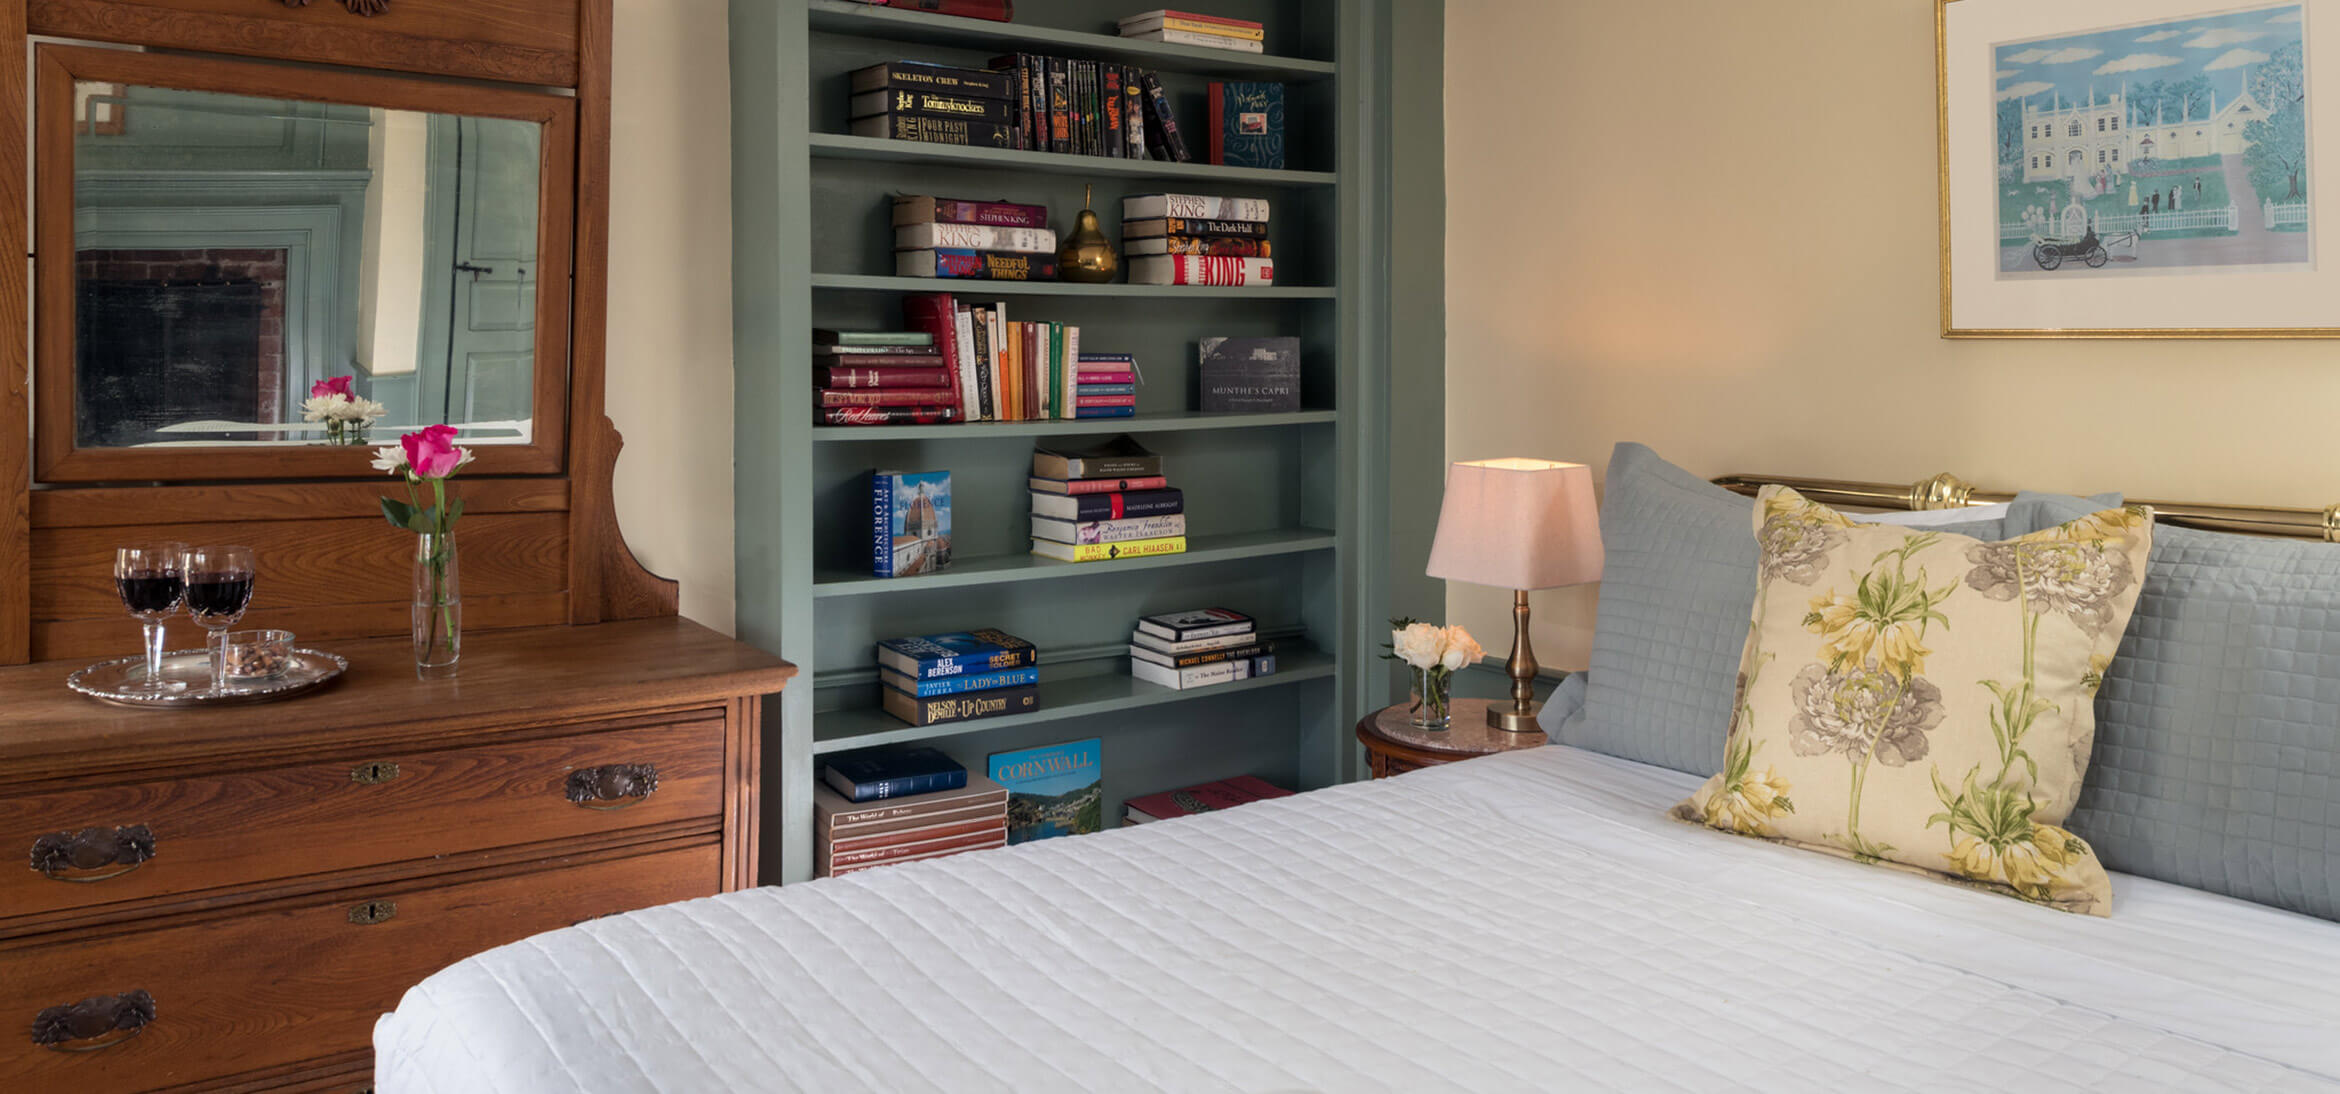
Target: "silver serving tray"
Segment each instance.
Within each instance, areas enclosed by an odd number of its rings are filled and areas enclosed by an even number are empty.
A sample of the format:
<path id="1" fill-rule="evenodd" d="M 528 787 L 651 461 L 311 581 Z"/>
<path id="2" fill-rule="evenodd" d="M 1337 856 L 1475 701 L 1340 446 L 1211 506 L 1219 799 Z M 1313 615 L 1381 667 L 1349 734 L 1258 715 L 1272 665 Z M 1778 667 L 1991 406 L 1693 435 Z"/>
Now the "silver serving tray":
<path id="1" fill-rule="evenodd" d="M 218 693 L 210 691 L 210 658 L 208 650 L 167 651 L 162 660 L 163 678 L 185 682 L 185 690 L 151 695 L 124 689 L 146 677 L 143 655 L 98 663 L 71 674 L 65 684 L 75 692 L 109 704 L 137 708 L 180 708 L 266 702 L 289 698 L 318 689 L 343 674 L 348 667 L 344 657 L 312 649 L 295 648 L 284 671 L 266 679 L 227 681 Z"/>

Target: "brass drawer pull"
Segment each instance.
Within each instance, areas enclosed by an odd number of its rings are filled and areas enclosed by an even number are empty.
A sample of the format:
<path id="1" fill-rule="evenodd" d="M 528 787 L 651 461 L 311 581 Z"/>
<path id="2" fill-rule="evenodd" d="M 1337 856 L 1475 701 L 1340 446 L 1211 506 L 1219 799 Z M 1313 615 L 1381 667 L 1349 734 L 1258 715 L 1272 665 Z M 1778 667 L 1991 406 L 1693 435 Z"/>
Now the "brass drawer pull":
<path id="1" fill-rule="evenodd" d="M 613 764 L 579 769 L 571 772 L 566 782 L 566 796 L 569 801 L 591 809 L 612 810 L 630 807 L 649 797 L 658 788 L 658 771 L 653 764 Z"/>
<path id="2" fill-rule="evenodd" d="M 53 880 L 77 883 L 93 883 L 126 874 L 156 855 L 156 840 L 150 828 L 143 824 L 113 828 L 91 827 L 75 832 L 57 832 L 36 838 L 30 850 L 30 868 Z"/>
<path id="3" fill-rule="evenodd" d="M 32 1024 L 32 1040 L 35 1045 L 61 1052 L 93 1052 L 114 1046 L 135 1037 L 155 1019 L 156 1007 L 152 996 L 146 990 L 134 990 L 120 994 L 92 996 L 74 1004 L 51 1006 L 39 1012 Z"/>
<path id="4" fill-rule="evenodd" d="M 350 907 L 347 914 L 348 922 L 357 925 L 373 925 L 388 921 L 397 915 L 397 905 L 394 901 L 384 900 L 368 900 Z"/>
<path id="5" fill-rule="evenodd" d="M 401 766 L 395 762 L 375 761 L 358 764 L 351 772 L 351 780 L 362 785 L 377 785 L 387 783 L 397 779 L 401 773 Z"/>

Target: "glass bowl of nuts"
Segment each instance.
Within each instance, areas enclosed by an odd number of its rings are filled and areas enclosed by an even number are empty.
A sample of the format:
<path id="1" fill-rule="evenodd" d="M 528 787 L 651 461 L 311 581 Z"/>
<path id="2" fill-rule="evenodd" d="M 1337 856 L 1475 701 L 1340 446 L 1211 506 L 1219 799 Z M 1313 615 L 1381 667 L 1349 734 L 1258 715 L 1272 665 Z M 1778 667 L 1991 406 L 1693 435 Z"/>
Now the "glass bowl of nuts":
<path id="1" fill-rule="evenodd" d="M 281 675 L 292 663 L 295 635 L 289 631 L 269 629 L 226 632 L 218 637 L 225 678 L 230 681 L 254 681 L 270 679 Z"/>

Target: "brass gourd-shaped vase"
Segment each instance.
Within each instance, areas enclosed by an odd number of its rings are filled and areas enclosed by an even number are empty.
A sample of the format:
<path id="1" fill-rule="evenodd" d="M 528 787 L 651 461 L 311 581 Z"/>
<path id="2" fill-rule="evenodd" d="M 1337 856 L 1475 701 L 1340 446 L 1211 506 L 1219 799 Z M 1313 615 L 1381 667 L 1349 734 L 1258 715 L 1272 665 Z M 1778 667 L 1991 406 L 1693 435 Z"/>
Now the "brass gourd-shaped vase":
<path id="1" fill-rule="evenodd" d="M 1111 283 L 1119 273 L 1119 257 L 1114 247 L 1104 234 L 1097 216 L 1090 206 L 1093 188 L 1084 186 L 1084 207 L 1077 216 L 1073 229 L 1061 242 L 1058 254 L 1061 279 L 1069 282 L 1098 284 Z"/>

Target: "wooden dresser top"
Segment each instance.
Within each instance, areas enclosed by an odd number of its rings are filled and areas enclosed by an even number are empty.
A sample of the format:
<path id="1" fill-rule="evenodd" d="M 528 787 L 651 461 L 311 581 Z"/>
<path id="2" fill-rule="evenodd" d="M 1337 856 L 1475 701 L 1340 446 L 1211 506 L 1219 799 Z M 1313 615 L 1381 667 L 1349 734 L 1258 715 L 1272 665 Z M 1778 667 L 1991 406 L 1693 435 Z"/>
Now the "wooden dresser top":
<path id="1" fill-rule="evenodd" d="M 327 649 L 350 660 L 349 672 L 321 692 L 279 703 L 165 711 L 118 709 L 69 692 L 63 680 L 84 663 L 49 662 L 0 668 L 0 784 L 118 770 L 149 771 L 267 753 L 292 757 L 304 751 L 460 737 L 466 730 L 499 731 L 602 715 L 724 702 L 738 696 L 776 693 L 797 673 L 794 665 L 687 620 L 673 617 L 590 625 L 467 633 L 459 671 L 451 678 L 422 680 L 414 674 L 409 640 L 401 638 L 328 643 Z M 183 623 L 172 634 L 174 649 L 189 646 L 199 633 Z M 124 617 L 124 657 L 135 652 L 135 625 Z"/>

